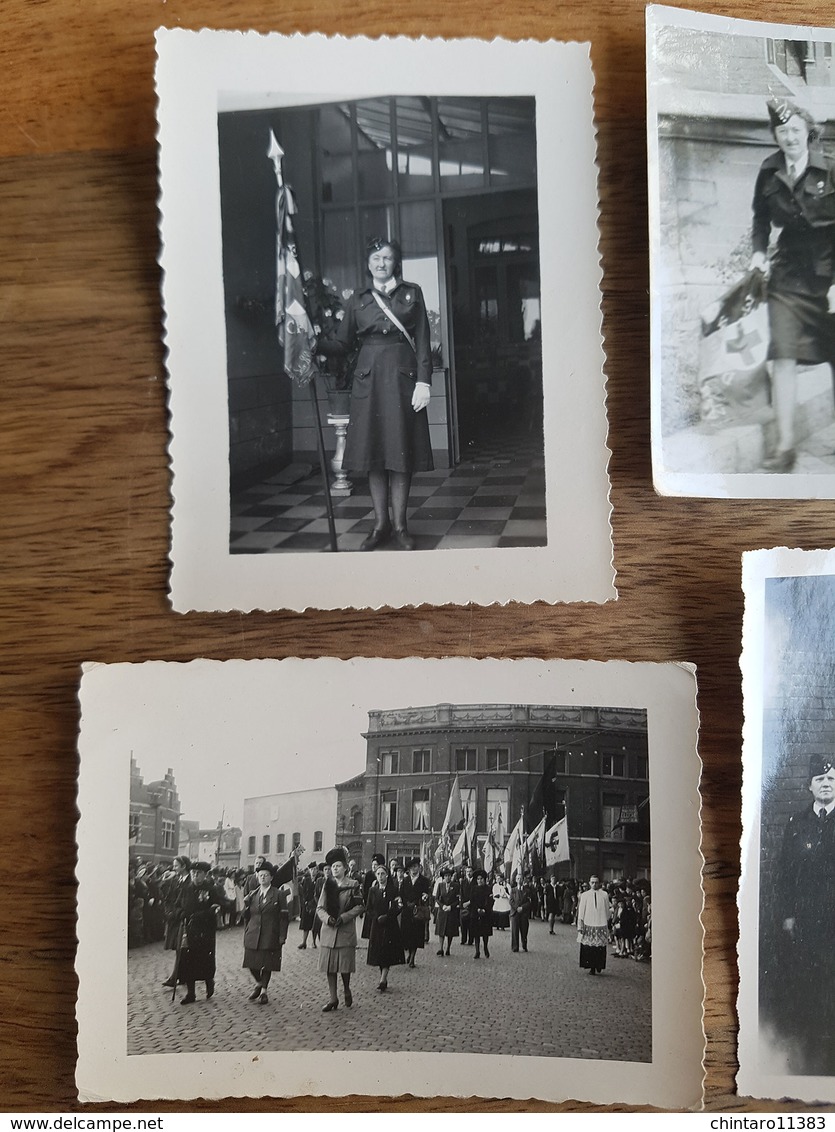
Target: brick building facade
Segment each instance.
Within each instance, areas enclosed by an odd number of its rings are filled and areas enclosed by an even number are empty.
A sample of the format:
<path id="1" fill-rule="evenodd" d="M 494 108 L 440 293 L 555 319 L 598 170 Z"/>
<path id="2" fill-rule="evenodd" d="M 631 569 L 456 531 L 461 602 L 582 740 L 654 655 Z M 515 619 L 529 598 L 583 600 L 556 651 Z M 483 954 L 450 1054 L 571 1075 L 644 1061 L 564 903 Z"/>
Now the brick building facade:
<path id="1" fill-rule="evenodd" d="M 648 877 L 650 868 L 648 743 L 646 714 L 643 710 L 506 704 L 438 705 L 368 712 L 366 771 L 337 786 L 337 838 L 364 869 L 375 852 L 391 857 L 418 855 L 437 844 L 454 779 L 458 776 L 465 812 L 475 813 L 477 841 L 480 849 L 492 825 L 494 832 L 500 823 L 506 837 L 524 811 L 527 831 L 533 828 L 545 812 L 550 822 L 567 815 L 572 861 L 557 866 L 559 875 L 585 877 L 595 872 L 607 879 L 624 876 Z"/>
<path id="2" fill-rule="evenodd" d="M 172 768 L 168 769 L 164 779 L 146 784 L 135 761 L 131 757 L 130 776 L 129 834 L 130 858 L 140 858 L 149 863 L 171 862 L 178 853 L 179 839 L 180 804 Z"/>

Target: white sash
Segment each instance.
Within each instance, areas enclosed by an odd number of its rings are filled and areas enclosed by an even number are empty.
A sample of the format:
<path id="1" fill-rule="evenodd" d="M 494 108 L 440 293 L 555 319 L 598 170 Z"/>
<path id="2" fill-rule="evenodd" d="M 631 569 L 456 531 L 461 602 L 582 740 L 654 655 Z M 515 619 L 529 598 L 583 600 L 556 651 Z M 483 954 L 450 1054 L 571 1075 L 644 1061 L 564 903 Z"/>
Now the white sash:
<path id="1" fill-rule="evenodd" d="M 417 354 L 415 342 L 403 325 L 396 316 L 380 297 L 376 290 L 372 289 L 372 295 L 375 301 L 386 316 L 401 332 L 405 337 L 415 353 Z"/>

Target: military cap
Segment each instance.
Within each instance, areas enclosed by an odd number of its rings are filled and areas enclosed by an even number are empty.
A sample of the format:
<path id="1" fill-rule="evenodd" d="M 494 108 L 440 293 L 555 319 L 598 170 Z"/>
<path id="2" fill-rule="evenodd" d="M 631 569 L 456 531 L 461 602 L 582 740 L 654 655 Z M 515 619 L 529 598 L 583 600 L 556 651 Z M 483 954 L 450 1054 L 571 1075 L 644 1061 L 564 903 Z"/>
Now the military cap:
<path id="1" fill-rule="evenodd" d="M 811 756 L 809 767 L 809 775 L 810 779 L 824 774 L 831 770 L 835 767 L 835 761 L 831 755 L 818 755 Z"/>

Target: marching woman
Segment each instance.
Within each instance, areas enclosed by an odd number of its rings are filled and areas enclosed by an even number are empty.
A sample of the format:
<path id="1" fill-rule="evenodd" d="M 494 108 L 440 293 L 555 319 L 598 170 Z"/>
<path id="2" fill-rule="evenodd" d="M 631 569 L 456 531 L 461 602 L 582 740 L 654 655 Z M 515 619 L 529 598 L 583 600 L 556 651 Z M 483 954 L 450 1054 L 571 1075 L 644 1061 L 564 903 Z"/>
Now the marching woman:
<path id="1" fill-rule="evenodd" d="M 357 942 L 356 919 L 364 910 L 359 882 L 347 876 L 347 854 L 343 848 L 337 847 L 328 852 L 326 859 L 331 875 L 324 883 L 316 913 L 322 925 L 319 970 L 326 973 L 330 995 L 328 1003 L 323 1007 L 323 1013 L 338 1009 L 337 976 L 342 976 L 345 1007 L 351 1007 L 353 999 L 350 987 L 350 976 L 355 971 Z"/>
<path id="2" fill-rule="evenodd" d="M 178 984 L 187 986 L 187 994 L 179 1001 L 183 1004 L 195 1003 L 195 985 L 197 981 L 205 981 L 207 1000 L 212 998 L 215 987 L 217 914 L 223 904 L 224 896 L 221 890 L 210 882 L 209 874 L 211 866 L 207 862 L 199 861 L 191 865 L 191 884 L 183 889 L 179 906 L 180 920 L 176 967 L 176 979 Z"/>
<path id="3" fill-rule="evenodd" d="M 404 946 L 408 952 L 408 967 L 414 970 L 417 950 L 424 948 L 428 924 L 431 917 L 431 883 L 421 872 L 421 863 L 419 858 L 415 857 L 406 860 L 407 874 L 402 882 L 401 892 L 404 906 L 401 918 L 401 928 Z"/>
<path id="4" fill-rule="evenodd" d="M 459 935 L 460 921 L 460 887 L 454 876 L 453 870 L 444 866 L 440 871 L 440 880 L 436 888 L 435 896 L 437 908 L 436 932 L 439 942 L 438 956 L 449 956 L 452 939 Z"/>
<path id="5" fill-rule="evenodd" d="M 249 970 L 255 980 L 256 985 L 249 997 L 250 1001 L 257 1001 L 264 1006 L 268 1003 L 267 989 L 273 971 L 280 971 L 283 945 L 286 941 L 289 922 L 287 898 L 283 888 L 273 887 L 274 869 L 264 861 L 256 874 L 259 887 L 245 897 L 245 918 L 243 967 Z"/>
<path id="6" fill-rule="evenodd" d="M 754 189 L 751 269 L 767 275 L 772 395 L 778 438 L 777 452 L 762 464 L 767 471 L 790 473 L 795 465 L 795 425 L 798 364 L 834 364 L 835 350 L 828 295 L 835 279 L 835 174 L 817 144 L 821 131 L 808 111 L 787 100 L 771 98 L 767 104 L 771 130 L 778 150 L 763 161 Z M 767 253 L 773 227 L 779 230 L 776 248 L 769 262 Z"/>
<path id="7" fill-rule="evenodd" d="M 318 872 L 316 862 L 310 862 L 305 872 L 300 875 L 298 883 L 300 913 L 299 914 L 299 929 L 303 934 L 302 942 L 298 945 L 298 949 L 306 949 L 308 936 L 313 929 L 316 922 L 317 895 L 316 890 L 316 879 Z M 312 946 L 316 949 L 316 940 L 314 935 Z"/>
<path id="8" fill-rule="evenodd" d="M 367 965 L 380 967 L 379 992 L 386 992 L 389 967 L 404 964 L 405 960 L 402 938 L 398 918 L 402 909 L 402 901 L 396 893 L 395 883 L 390 877 L 384 863 L 378 863 L 376 870 L 376 879 L 369 889 L 367 909 L 364 923 L 369 925 Z"/>
<path id="9" fill-rule="evenodd" d="M 487 873 L 481 869 L 474 872 L 474 883 L 470 899 L 470 928 L 475 947 L 474 959 L 480 958 L 480 948 L 483 942 L 484 956 L 489 959 L 488 940 L 493 932 L 493 895 L 487 884 Z"/>
<path id="10" fill-rule="evenodd" d="M 407 530 L 407 505 L 413 473 L 434 469 L 426 408 L 430 402 L 432 371 L 430 331 L 423 295 L 419 286 L 401 279 L 402 253 L 396 241 L 381 237 L 368 240 L 366 269 L 371 284 L 350 297 L 336 336 L 318 341 L 321 353 L 351 353 L 360 347 L 355 366 L 343 467 L 349 471 L 367 474 L 375 517 L 373 529 L 359 549 L 368 552 L 388 543 L 401 550 L 413 550 L 416 544 Z"/>

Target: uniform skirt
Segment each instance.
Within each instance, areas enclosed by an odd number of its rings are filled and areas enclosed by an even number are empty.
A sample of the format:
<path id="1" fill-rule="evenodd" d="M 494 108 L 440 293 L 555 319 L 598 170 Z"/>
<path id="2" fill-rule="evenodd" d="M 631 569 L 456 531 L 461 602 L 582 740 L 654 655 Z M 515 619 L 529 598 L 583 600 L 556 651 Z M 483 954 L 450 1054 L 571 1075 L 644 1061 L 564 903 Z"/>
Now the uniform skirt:
<path id="1" fill-rule="evenodd" d="M 281 971 L 282 949 L 259 949 L 245 948 L 242 967 L 251 970 Z"/>
<path id="2" fill-rule="evenodd" d="M 318 971 L 328 974 L 349 974 L 354 972 L 356 968 L 356 947 L 331 948 L 325 947 L 319 947 Z"/>
<path id="3" fill-rule="evenodd" d="M 427 411 L 414 412 L 411 405 L 417 374 L 415 354 L 407 342 L 363 342 L 354 372 L 350 412 L 343 466 L 347 471 L 360 472 L 385 470 L 404 473 L 431 471 L 433 466 Z"/>

